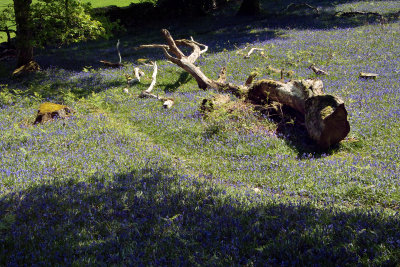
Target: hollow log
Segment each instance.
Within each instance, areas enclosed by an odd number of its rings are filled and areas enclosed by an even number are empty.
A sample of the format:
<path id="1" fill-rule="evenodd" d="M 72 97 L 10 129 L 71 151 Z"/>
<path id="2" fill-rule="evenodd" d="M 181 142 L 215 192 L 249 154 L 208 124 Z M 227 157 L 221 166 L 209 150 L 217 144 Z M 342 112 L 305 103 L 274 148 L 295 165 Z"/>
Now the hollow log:
<path id="1" fill-rule="evenodd" d="M 347 117 L 347 112 L 344 106 L 344 102 L 340 98 L 330 95 L 325 95 L 322 90 L 323 86 L 322 80 L 309 79 L 304 80 L 295 80 L 287 83 L 271 80 L 262 80 L 257 82 L 249 89 L 247 99 L 255 104 L 267 104 L 268 102 L 275 101 L 292 108 L 299 112 L 304 116 L 305 126 L 310 137 L 322 148 L 327 148 L 341 141 L 346 137 L 350 130 L 350 126 Z"/>
<path id="2" fill-rule="evenodd" d="M 196 60 L 202 53 L 205 49 L 201 50 L 200 46 L 208 47 L 191 40 L 174 40 L 168 31 L 163 28 L 162 33 L 168 45 L 163 44 L 141 45 L 138 49 L 147 48 L 161 48 L 168 60 L 182 68 L 194 77 L 201 89 L 213 88 L 222 92 L 229 92 L 240 98 L 245 99 L 248 103 L 258 105 L 265 105 L 272 101 L 278 102 L 292 108 L 304 116 L 305 124 L 309 135 L 321 148 L 325 149 L 339 142 L 345 138 L 350 131 L 350 127 L 347 117 L 347 112 L 345 108 L 343 100 L 337 97 L 322 93 L 323 85 L 322 81 L 317 79 L 295 80 L 286 83 L 282 81 L 268 80 L 253 81 L 254 73 L 249 76 L 244 85 L 237 85 L 226 82 L 226 68 L 222 69 L 217 80 L 213 80 L 209 78 L 194 64 Z M 187 57 L 178 47 L 178 45 L 192 47 L 192 53 Z"/>

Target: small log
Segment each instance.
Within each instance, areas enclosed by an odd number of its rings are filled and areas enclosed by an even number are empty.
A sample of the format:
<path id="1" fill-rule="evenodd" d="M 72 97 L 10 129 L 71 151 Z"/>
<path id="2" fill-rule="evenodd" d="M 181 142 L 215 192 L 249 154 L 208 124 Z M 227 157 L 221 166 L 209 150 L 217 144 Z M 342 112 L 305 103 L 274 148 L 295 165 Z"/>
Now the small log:
<path id="1" fill-rule="evenodd" d="M 250 58 L 251 54 L 256 51 L 264 51 L 264 49 L 258 48 L 251 48 L 247 54 L 247 55 L 244 56 L 245 60 L 246 59 Z"/>
<path id="2" fill-rule="evenodd" d="M 319 16 L 320 12 L 318 8 L 306 3 L 290 3 L 286 8 L 281 11 L 285 12 L 293 12 L 293 11 L 306 8 L 306 9 L 310 9 L 316 12 L 317 16 L 318 14 Z"/>
<path id="3" fill-rule="evenodd" d="M 12 76 L 14 77 L 18 77 L 23 76 L 27 74 L 36 72 L 41 70 L 40 66 L 34 61 L 30 61 L 29 63 L 20 67 L 13 71 Z"/>
<path id="4" fill-rule="evenodd" d="M 166 98 L 168 99 L 164 99 L 163 106 L 166 110 L 167 109 L 171 108 L 174 104 L 174 99 L 170 98 Z"/>
<path id="5" fill-rule="evenodd" d="M 372 79 L 376 80 L 379 75 L 380 74 L 370 73 L 360 72 L 359 74 L 359 78 L 368 79 Z"/>
<path id="6" fill-rule="evenodd" d="M 375 16 L 381 19 L 384 17 L 383 15 L 377 12 L 371 12 L 355 11 L 351 11 L 347 12 L 343 11 L 339 11 L 334 14 L 335 17 L 347 17 L 364 16 Z"/>
<path id="7" fill-rule="evenodd" d="M 313 64 L 308 68 L 310 69 L 317 75 L 329 75 L 329 73 L 328 72 L 316 67 L 315 64 Z"/>
<path id="8" fill-rule="evenodd" d="M 114 63 L 109 61 L 103 60 L 98 61 L 108 67 L 115 68 L 119 68 L 125 66 L 121 63 Z"/>
<path id="9" fill-rule="evenodd" d="M 218 80 L 213 80 L 207 77 L 198 67 L 194 65 L 195 61 L 201 54 L 199 45 L 192 40 L 174 40 L 168 31 L 164 29 L 162 33 L 168 45 L 157 44 L 140 46 L 139 48 L 161 48 L 168 59 L 169 60 L 185 70 L 194 77 L 197 82 L 199 87 L 203 89 L 213 88 L 225 93 L 228 92 L 253 104 L 258 105 L 263 105 L 267 104 L 271 101 L 275 101 L 288 106 L 300 113 L 304 117 L 306 127 L 310 137 L 322 148 L 325 149 L 339 142 L 345 138 L 349 132 L 350 128 L 347 118 L 347 112 L 341 99 L 337 97 L 323 94 L 323 81 L 310 79 L 302 80 L 296 80 L 286 83 L 282 81 L 264 80 L 253 83 L 254 78 L 251 74 L 244 85 L 237 85 L 226 82 L 226 71 L 223 67 L 219 76 Z M 190 46 L 193 50 L 191 55 L 187 56 L 179 49 L 177 45 Z M 203 100 L 202 106 L 212 105 Z M 281 70 L 281 76 L 283 76 L 283 70 Z"/>

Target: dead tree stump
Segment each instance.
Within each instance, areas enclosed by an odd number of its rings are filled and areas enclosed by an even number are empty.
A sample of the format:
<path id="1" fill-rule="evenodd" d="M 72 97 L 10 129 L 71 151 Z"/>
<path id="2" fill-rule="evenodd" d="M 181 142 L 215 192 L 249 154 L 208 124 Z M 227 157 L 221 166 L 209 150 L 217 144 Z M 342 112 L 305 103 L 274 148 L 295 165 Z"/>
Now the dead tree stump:
<path id="1" fill-rule="evenodd" d="M 64 105 L 56 104 L 48 102 L 47 102 L 40 104 L 37 114 L 36 118 L 33 124 L 35 125 L 40 123 L 42 124 L 46 122 L 51 121 L 57 118 L 66 119 L 70 114 L 74 111 L 70 108 Z"/>

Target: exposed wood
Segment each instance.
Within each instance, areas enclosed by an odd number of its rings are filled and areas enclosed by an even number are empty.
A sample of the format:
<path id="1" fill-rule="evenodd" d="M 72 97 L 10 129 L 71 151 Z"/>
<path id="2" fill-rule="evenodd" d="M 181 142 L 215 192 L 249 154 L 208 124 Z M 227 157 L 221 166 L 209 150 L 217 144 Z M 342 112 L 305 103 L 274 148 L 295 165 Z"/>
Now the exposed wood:
<path id="1" fill-rule="evenodd" d="M 116 45 L 118 55 L 119 57 L 119 63 L 121 64 L 122 63 L 122 59 L 119 48 L 120 42 L 119 38 Z"/>
<path id="2" fill-rule="evenodd" d="M 140 82 L 140 79 L 143 75 L 144 77 L 144 72 L 142 71 L 137 67 L 135 67 L 134 70 L 134 74 L 138 82 Z"/>
<path id="3" fill-rule="evenodd" d="M 19 77 L 27 74 L 36 72 L 41 70 L 40 66 L 34 61 L 30 61 L 29 63 L 20 67 L 13 71 L 12 76 L 15 77 Z"/>
<path id="4" fill-rule="evenodd" d="M 306 3 L 290 3 L 284 10 L 283 8 L 283 12 L 293 12 L 295 10 L 303 9 L 305 8 L 313 10 L 316 14 L 320 14 L 319 10 L 318 8 Z"/>
<path id="5" fill-rule="evenodd" d="M 156 98 L 156 99 L 160 100 L 163 99 L 158 97 L 160 96 L 152 94 L 151 91 L 153 90 L 156 83 L 157 74 L 158 72 L 158 68 L 156 62 L 154 62 L 153 69 L 152 81 L 150 85 L 146 90 L 141 93 L 139 97 L 144 98 L 148 97 L 152 98 Z"/>
<path id="6" fill-rule="evenodd" d="M 246 59 L 250 58 L 251 54 L 256 51 L 264 51 L 264 49 L 258 48 L 251 48 L 249 51 L 244 57 Z"/>
<path id="7" fill-rule="evenodd" d="M 350 126 L 347 117 L 347 112 L 341 99 L 337 97 L 329 95 L 325 95 L 322 90 L 323 86 L 322 80 L 307 79 L 305 80 L 296 80 L 285 83 L 272 80 L 261 80 L 254 84 L 250 89 L 248 95 L 248 99 L 255 104 L 266 104 L 270 101 L 275 101 L 292 108 L 304 115 L 305 125 L 310 137 L 315 140 L 320 147 L 327 148 L 341 141 L 346 137 L 350 130 Z"/>
<path id="8" fill-rule="evenodd" d="M 157 94 L 158 95 L 153 94 L 152 91 L 154 88 L 155 87 L 158 70 L 158 66 L 157 66 L 156 62 L 154 62 L 153 67 L 152 81 L 149 87 L 139 95 L 139 98 L 153 98 L 163 102 L 163 106 L 166 110 L 167 109 L 171 108 L 174 104 L 174 100 L 173 98 L 169 98 L 161 97 Z M 135 70 L 140 80 L 140 72 L 137 72 L 138 68 L 135 68 Z"/>
<path id="9" fill-rule="evenodd" d="M 170 98 L 166 99 L 164 99 L 163 106 L 166 110 L 167 109 L 171 108 L 174 104 L 174 99 Z"/>
<path id="10" fill-rule="evenodd" d="M 341 99 L 337 97 L 329 95 L 325 95 L 322 90 L 323 84 L 321 80 L 314 80 L 310 79 L 302 80 L 296 80 L 286 83 L 282 81 L 264 80 L 253 82 L 255 76 L 253 72 L 247 80 L 244 85 L 237 85 L 226 82 L 226 69 L 222 68 L 218 80 L 213 80 L 207 77 L 198 67 L 194 65 L 195 61 L 200 55 L 201 48 L 192 40 L 180 40 L 174 41 L 168 30 L 162 30 L 162 34 L 169 45 L 156 44 L 140 46 L 139 48 L 161 48 L 168 59 L 192 75 L 201 89 L 213 88 L 225 93 L 231 93 L 240 98 L 242 98 L 252 104 L 259 105 L 263 105 L 267 104 L 271 101 L 275 101 L 292 108 L 304 116 L 306 127 L 310 137 L 315 140 L 320 147 L 325 149 L 337 143 L 345 138 L 349 132 L 350 128 L 347 118 L 347 112 Z M 178 45 L 188 46 L 192 48 L 192 53 L 187 57 L 178 47 Z M 281 77 L 285 70 L 281 70 Z"/>
<path id="11" fill-rule="evenodd" d="M 153 89 L 156 83 L 157 74 L 158 72 L 158 68 L 156 63 L 155 61 L 154 66 L 152 78 L 152 81 L 149 87 L 145 92 L 150 93 Z"/>
<path id="12" fill-rule="evenodd" d="M 376 80 L 379 75 L 380 74 L 370 73 L 360 72 L 359 74 L 359 78 L 368 79 L 372 79 Z"/>
<path id="13" fill-rule="evenodd" d="M 308 68 L 310 69 L 317 75 L 329 75 L 329 73 L 321 69 L 316 67 L 315 64 L 313 64 Z"/>
<path id="14" fill-rule="evenodd" d="M 118 68 L 123 67 L 124 65 L 120 63 L 115 63 L 108 61 L 104 60 L 100 60 L 99 62 L 107 66 L 107 67 Z"/>
<path id="15" fill-rule="evenodd" d="M 346 17 L 363 16 L 377 16 L 375 17 L 383 18 L 383 15 L 377 12 L 372 12 L 354 11 L 347 12 L 343 11 L 339 11 L 335 13 L 334 16 L 341 17 Z"/>

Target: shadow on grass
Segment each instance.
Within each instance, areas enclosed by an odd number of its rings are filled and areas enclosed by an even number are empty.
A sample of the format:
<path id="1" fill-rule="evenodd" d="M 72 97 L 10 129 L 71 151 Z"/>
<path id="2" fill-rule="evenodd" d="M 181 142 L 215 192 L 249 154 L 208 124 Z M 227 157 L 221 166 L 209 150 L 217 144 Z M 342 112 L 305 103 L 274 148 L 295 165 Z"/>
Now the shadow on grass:
<path id="1" fill-rule="evenodd" d="M 172 175 L 167 169 L 159 172 L 145 169 L 117 176 L 109 183 L 103 185 L 101 177 L 91 177 L 87 183 L 73 181 L 59 182 L 55 185 L 44 185 L 3 196 L 0 200 L 0 264 L 5 265 L 43 264 L 50 265 L 170 265 L 233 265 L 237 264 L 252 265 L 354 265 L 358 263 L 377 265 L 394 265 L 400 256 L 400 217 L 362 209 L 341 211 L 326 207 L 317 208 L 310 204 L 285 202 L 250 191 L 240 196 L 233 194 L 228 186 L 218 186 L 181 176 Z"/>
<path id="2" fill-rule="evenodd" d="M 177 91 L 177 90 L 180 86 L 185 84 L 191 80 L 192 78 L 188 72 L 182 71 L 178 79 L 175 83 L 166 85 L 164 91 L 167 93 L 173 92 Z"/>

